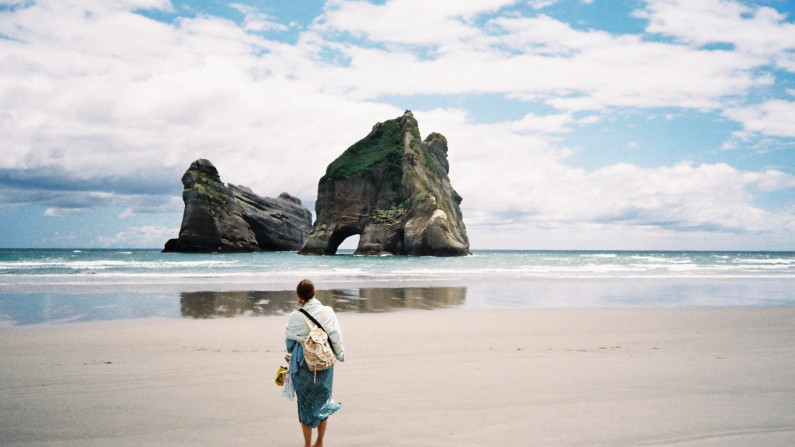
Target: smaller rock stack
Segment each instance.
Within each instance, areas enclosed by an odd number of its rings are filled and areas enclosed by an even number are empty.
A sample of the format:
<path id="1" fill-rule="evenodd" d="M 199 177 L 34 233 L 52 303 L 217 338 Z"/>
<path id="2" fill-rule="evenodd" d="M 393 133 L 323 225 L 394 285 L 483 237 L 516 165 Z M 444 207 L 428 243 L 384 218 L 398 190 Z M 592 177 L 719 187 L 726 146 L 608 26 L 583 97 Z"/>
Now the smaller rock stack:
<path id="1" fill-rule="evenodd" d="M 278 198 L 260 197 L 246 187 L 222 183 L 217 170 L 209 160 L 200 159 L 193 162 L 182 177 L 184 187 L 183 196 L 185 207 L 179 237 L 168 241 L 165 245 L 164 252 L 234 252 L 287 251 L 300 250 L 312 226 L 311 212 L 301 205 L 300 200 L 286 193 L 280 194 Z"/>

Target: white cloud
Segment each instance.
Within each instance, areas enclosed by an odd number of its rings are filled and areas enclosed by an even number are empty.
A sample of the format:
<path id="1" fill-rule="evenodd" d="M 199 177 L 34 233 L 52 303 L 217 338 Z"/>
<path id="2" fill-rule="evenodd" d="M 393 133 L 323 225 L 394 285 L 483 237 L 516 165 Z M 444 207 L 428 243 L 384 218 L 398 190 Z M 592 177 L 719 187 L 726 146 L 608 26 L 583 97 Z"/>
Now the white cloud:
<path id="1" fill-rule="evenodd" d="M 546 8 L 555 4 L 561 0 L 528 0 L 527 3 L 531 8 L 538 10 Z"/>
<path id="2" fill-rule="evenodd" d="M 266 14 L 259 11 L 258 9 L 248 5 L 238 4 L 231 4 L 231 6 L 244 14 L 244 19 L 243 28 L 247 31 L 259 32 L 266 31 L 285 31 L 289 29 L 288 27 L 280 23 L 274 21 Z"/>
<path id="3" fill-rule="evenodd" d="M 9 156 L 0 159 L 0 168 L 25 169 L 56 166 L 81 178 L 112 176 L 134 178 L 150 174 L 153 161 L 181 173 L 193 159 L 204 157 L 216 163 L 226 181 L 249 185 L 262 195 L 276 195 L 285 189 L 306 199 L 315 197 L 317 181 L 330 161 L 349 144 L 373 124 L 373 117 L 398 115 L 400 110 L 378 104 L 362 104 L 320 93 L 316 85 L 295 79 L 293 71 L 314 70 L 299 48 L 290 48 L 248 34 L 229 21 L 208 17 L 178 20 L 172 27 L 129 12 L 135 4 L 97 7 L 89 17 L 82 2 L 41 2 L 28 8 L 0 16 L 0 30 L 14 40 L 0 40 L 0 110 L 4 110 L 0 122 Z M 273 49 L 273 55 L 256 56 L 261 49 Z M 341 128 L 338 122 L 350 123 L 350 128 Z M 297 178 L 294 172 L 309 172 Z"/>
<path id="4" fill-rule="evenodd" d="M 455 2 L 431 2 L 423 0 L 390 0 L 381 6 L 364 1 L 331 0 L 327 4 L 326 11 L 319 27 L 320 30 L 340 30 L 378 42 L 383 42 L 418 45 L 456 45 L 461 41 L 480 37 L 483 33 L 468 21 L 480 14 L 494 12 L 505 6 L 513 4 L 518 0 L 459 0 Z"/>
<path id="5" fill-rule="evenodd" d="M 74 232 L 68 232 L 64 233 L 56 231 L 51 234 L 35 242 L 34 246 L 39 247 L 53 248 L 56 247 L 76 247 L 75 243 L 80 244 L 80 240 Z"/>
<path id="6" fill-rule="evenodd" d="M 746 132 L 757 133 L 770 136 L 783 137 L 795 137 L 795 102 L 784 100 L 770 100 L 760 104 L 745 107 L 729 109 L 723 112 L 723 115 L 742 124 Z"/>
<path id="7" fill-rule="evenodd" d="M 143 226 L 139 227 L 131 227 L 112 236 L 98 236 L 96 239 L 96 245 L 100 247 L 133 248 L 138 248 L 161 247 L 168 239 L 176 237 L 179 232 L 179 228 L 169 228 L 157 226 Z"/>
<path id="8" fill-rule="evenodd" d="M 68 216 L 80 213 L 83 210 L 79 208 L 47 208 L 44 212 L 44 216 L 53 217 L 57 217 Z"/>
<path id="9" fill-rule="evenodd" d="M 348 44 L 333 47 L 344 55 L 350 64 L 324 68 L 320 84 L 329 91 L 362 99 L 375 99 L 383 95 L 494 93 L 532 101 L 543 100 L 562 110 L 599 110 L 605 107 L 682 107 L 706 109 L 718 108 L 724 98 L 739 95 L 753 87 L 771 85 L 772 77 L 755 74 L 752 70 L 762 62 L 751 55 L 736 52 L 704 50 L 681 44 L 650 42 L 636 35 L 614 35 L 601 31 L 582 31 L 549 16 L 525 17 L 502 16 L 490 20 L 485 32 L 474 24 L 457 19 L 452 13 L 426 16 L 424 20 L 436 20 L 433 31 L 411 32 L 404 26 L 430 27 L 428 23 L 406 25 L 403 15 L 410 3 L 394 0 L 383 6 L 358 3 L 344 3 L 344 14 L 333 8 L 318 31 L 333 35 L 332 31 L 358 33 L 380 42 L 399 45 L 387 49 L 369 48 Z M 424 57 L 406 44 L 422 45 L 431 52 Z"/>
<path id="10" fill-rule="evenodd" d="M 566 164 L 572 150 L 560 144 L 558 137 L 598 123 L 614 108 L 672 107 L 723 110 L 727 97 L 736 105 L 722 114 L 743 124 L 746 134 L 792 137 L 793 102 L 776 99 L 748 107 L 741 100 L 752 88 L 770 86 L 775 80 L 758 69 L 772 61 L 781 65 L 793 47 L 780 36 L 791 28 L 778 15 L 724 1 L 728 12 L 685 4 L 678 5 L 724 31 L 727 22 L 742 27 L 763 26 L 773 34 L 751 43 L 735 42 L 742 51 L 711 51 L 700 47 L 720 41 L 706 30 L 691 31 L 669 2 L 648 2 L 649 31 L 677 37 L 677 43 L 654 42 L 645 37 L 581 30 L 549 16 L 522 17 L 499 12 L 516 0 L 441 2 L 391 0 L 384 4 L 332 1 L 317 24 L 294 44 L 270 40 L 258 31 L 285 29 L 257 10 L 238 4 L 244 24 L 204 15 L 163 24 L 132 12 L 138 8 L 171 10 L 171 2 L 152 0 L 129 2 L 45 0 L 0 14 L 0 64 L 0 132 L 4 139 L 0 170 L 36 171 L 56 167 L 77 185 L 121 178 L 126 189 L 95 197 L 81 190 L 81 205 L 95 201 L 125 209 L 119 217 L 148 212 L 181 210 L 180 196 L 167 199 L 134 188 L 171 181 L 179 191 L 179 176 L 195 158 L 211 159 L 224 181 L 250 186 L 259 195 L 274 196 L 285 191 L 311 202 L 327 165 L 348 146 L 366 135 L 374 123 L 402 115 L 402 108 L 378 101 L 385 95 L 403 96 L 411 104 L 413 95 L 493 94 L 550 105 L 559 110 L 549 113 L 527 113 L 519 119 L 491 124 L 474 123 L 466 111 L 457 108 L 414 110 L 424 132 L 441 131 L 450 142 L 451 180 L 461 195 L 472 244 L 483 248 L 520 235 L 526 249 L 544 241 L 585 241 L 588 233 L 619 241 L 718 234 L 722 237 L 755 232 L 793 231 L 793 210 L 772 212 L 754 206 L 755 193 L 793 188 L 792 175 L 777 171 L 749 172 L 721 163 L 644 168 L 621 163 L 590 172 Z M 144 246 L 159 246 L 179 230 L 142 226 L 96 242 L 109 247 L 132 239 Z M 82 208 L 47 203 L 49 216 L 62 215 Z"/>
<path id="11" fill-rule="evenodd" d="M 514 226 L 552 229 L 563 232 L 589 225 L 599 225 L 603 234 L 611 234 L 620 241 L 622 232 L 615 229 L 629 227 L 649 227 L 640 232 L 646 235 L 700 231 L 722 232 L 726 235 L 750 232 L 784 232 L 795 230 L 795 218 L 790 210 L 774 213 L 768 212 L 754 205 L 754 197 L 759 192 L 781 191 L 795 187 L 795 176 L 776 170 L 760 172 L 742 171 L 723 163 L 694 165 L 689 163 L 653 168 L 642 168 L 628 164 L 616 164 L 590 172 L 568 166 L 565 161 L 571 151 L 557 147 L 554 139 L 541 133 L 522 132 L 509 124 L 477 124 L 468 122 L 464 111 L 438 110 L 430 113 L 415 113 L 425 133 L 443 128 L 449 144 L 450 176 L 454 187 L 464 198 L 462 205 L 471 239 L 477 243 L 494 239 L 493 232 L 508 232 Z M 526 246 L 533 247 L 526 233 L 518 233 Z"/>
<path id="12" fill-rule="evenodd" d="M 787 21 L 787 16 L 769 7 L 755 6 L 747 6 L 739 2 L 727 0 L 647 0 L 647 8 L 643 11 L 637 11 L 636 15 L 649 20 L 648 31 L 675 37 L 682 41 L 696 45 L 727 43 L 736 47 L 738 51 L 756 57 L 771 60 L 781 68 L 791 71 L 795 68 L 795 24 Z"/>
<path id="13" fill-rule="evenodd" d="M 794 229 L 782 229 L 778 232 L 766 234 L 739 234 L 735 232 L 710 229 L 699 230 L 695 229 L 685 232 L 657 226 L 645 226 L 617 223 L 581 223 L 564 226 L 546 225 L 542 222 L 526 220 L 501 227 L 499 231 L 495 231 L 493 226 L 477 226 L 468 224 L 467 230 L 479 248 L 506 249 L 519 249 L 524 248 L 562 250 L 749 250 L 778 250 L 787 243 L 787 237 Z M 517 244 L 517 235 L 521 235 L 521 245 Z"/>

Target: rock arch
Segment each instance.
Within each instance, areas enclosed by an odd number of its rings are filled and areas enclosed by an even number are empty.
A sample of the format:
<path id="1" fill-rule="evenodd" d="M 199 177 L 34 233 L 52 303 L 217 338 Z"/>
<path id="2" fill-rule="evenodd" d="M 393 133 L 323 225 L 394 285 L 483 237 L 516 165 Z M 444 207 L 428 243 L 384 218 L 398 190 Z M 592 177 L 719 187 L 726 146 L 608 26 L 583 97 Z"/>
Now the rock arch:
<path id="1" fill-rule="evenodd" d="M 316 208 L 317 219 L 299 254 L 334 254 L 342 241 L 354 233 L 361 237 L 355 254 L 373 254 L 455 256 L 471 254 L 460 208 L 461 198 L 452 187 L 448 177 L 447 142 L 444 136 L 433 132 L 422 142 L 417 122 L 409 110 L 403 116 L 375 125 L 369 135 L 352 146 L 328 166 L 326 173 L 319 181 Z"/>
<path id="2" fill-rule="evenodd" d="M 330 255 L 335 254 L 341 244 L 347 239 L 355 235 L 359 236 L 361 242 L 361 233 L 363 232 L 352 227 L 343 227 L 333 231 L 329 239 L 326 252 L 324 254 Z"/>

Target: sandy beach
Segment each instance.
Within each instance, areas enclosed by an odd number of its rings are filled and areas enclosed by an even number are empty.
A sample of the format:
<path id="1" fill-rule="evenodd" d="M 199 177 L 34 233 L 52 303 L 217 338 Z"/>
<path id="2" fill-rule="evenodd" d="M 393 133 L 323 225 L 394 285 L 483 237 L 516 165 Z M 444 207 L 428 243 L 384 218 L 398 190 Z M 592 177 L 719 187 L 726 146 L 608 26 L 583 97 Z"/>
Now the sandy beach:
<path id="1" fill-rule="evenodd" d="M 754 308 L 539 310 L 474 309 L 410 310 L 379 314 L 341 313 L 348 360 L 336 368 L 334 395 L 344 406 L 330 421 L 327 446 L 536 446 L 789 446 L 795 443 L 795 307 Z M 4 446 L 220 446 L 299 446 L 301 441 L 294 402 L 286 400 L 271 380 L 284 355 L 283 316 L 208 319 L 145 319 L 0 329 L 0 444 Z"/>

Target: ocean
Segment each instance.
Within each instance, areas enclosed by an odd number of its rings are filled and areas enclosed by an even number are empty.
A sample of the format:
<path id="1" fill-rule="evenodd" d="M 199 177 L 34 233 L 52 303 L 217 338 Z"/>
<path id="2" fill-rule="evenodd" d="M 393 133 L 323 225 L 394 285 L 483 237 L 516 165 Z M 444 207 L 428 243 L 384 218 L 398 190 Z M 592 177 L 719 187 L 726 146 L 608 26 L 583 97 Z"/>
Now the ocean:
<path id="1" fill-rule="evenodd" d="M 343 250 L 337 256 L 300 256 L 294 253 L 199 254 L 162 253 L 158 250 L 78 249 L 0 249 L 0 326 L 156 317 L 211 318 L 237 316 L 280 315 L 295 307 L 293 288 L 303 277 L 313 279 L 319 290 L 319 298 L 342 312 L 384 312 L 402 309 L 471 308 L 583 308 L 608 307 L 791 306 L 795 303 L 795 252 L 614 251 L 474 251 L 472 256 L 448 258 L 385 256 L 355 256 Z"/>

